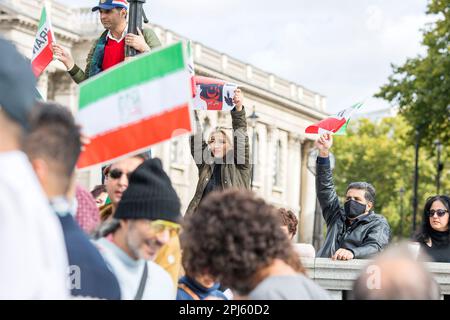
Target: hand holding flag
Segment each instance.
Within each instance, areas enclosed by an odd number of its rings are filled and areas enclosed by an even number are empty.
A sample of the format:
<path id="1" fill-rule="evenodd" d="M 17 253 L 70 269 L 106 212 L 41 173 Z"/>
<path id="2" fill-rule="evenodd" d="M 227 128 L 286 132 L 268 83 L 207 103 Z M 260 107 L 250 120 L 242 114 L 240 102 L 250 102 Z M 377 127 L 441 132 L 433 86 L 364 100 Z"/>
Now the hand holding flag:
<path id="1" fill-rule="evenodd" d="M 52 43 L 55 43 L 55 39 L 53 31 L 49 17 L 47 15 L 45 5 L 42 10 L 40 21 L 35 40 L 33 47 L 33 52 L 31 61 L 32 63 L 32 70 L 36 77 L 40 75 L 50 63 L 53 59 Z"/>
<path id="2" fill-rule="evenodd" d="M 319 156 L 322 157 L 328 157 L 329 155 L 329 150 L 331 147 L 333 143 L 333 139 L 331 134 L 325 133 L 327 134 L 322 134 L 319 138 L 315 143 L 315 147 L 319 150 Z"/>

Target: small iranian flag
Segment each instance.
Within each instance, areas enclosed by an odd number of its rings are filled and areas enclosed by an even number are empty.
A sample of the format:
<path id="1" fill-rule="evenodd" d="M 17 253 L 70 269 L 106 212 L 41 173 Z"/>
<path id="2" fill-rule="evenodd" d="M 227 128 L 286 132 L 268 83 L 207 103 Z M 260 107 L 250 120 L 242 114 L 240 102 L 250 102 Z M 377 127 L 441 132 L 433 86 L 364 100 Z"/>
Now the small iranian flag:
<path id="1" fill-rule="evenodd" d="M 36 77 L 40 75 L 50 63 L 53 59 L 52 44 L 56 42 L 50 20 L 47 16 L 45 5 L 42 10 L 41 16 L 38 29 L 33 47 L 32 62 L 32 70 Z"/>
<path id="2" fill-rule="evenodd" d="M 341 111 L 337 114 L 323 120 L 306 128 L 305 133 L 314 134 L 320 134 L 331 133 L 339 135 L 345 134 L 346 129 L 352 115 L 352 114 L 362 106 L 362 103 L 358 103 L 351 107 Z"/>
<path id="3" fill-rule="evenodd" d="M 140 55 L 130 61 L 116 66 L 81 84 L 79 88 L 79 110 L 77 118 L 85 133 L 91 139 L 91 143 L 87 145 L 78 162 L 77 167 L 82 168 L 106 163 L 124 156 L 137 153 L 147 149 L 152 145 L 192 131 L 190 111 L 191 94 L 190 79 L 182 42 L 148 54 Z"/>

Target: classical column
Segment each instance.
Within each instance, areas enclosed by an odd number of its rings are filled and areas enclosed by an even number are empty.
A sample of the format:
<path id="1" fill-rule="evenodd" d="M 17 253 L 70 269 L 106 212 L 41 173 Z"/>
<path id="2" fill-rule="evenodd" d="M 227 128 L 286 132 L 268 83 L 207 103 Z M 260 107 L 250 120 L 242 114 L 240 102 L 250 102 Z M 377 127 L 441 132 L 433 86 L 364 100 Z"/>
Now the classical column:
<path id="1" fill-rule="evenodd" d="M 49 86 L 51 86 L 52 90 L 49 94 L 49 99 L 53 100 L 58 103 L 62 105 L 67 107 L 75 114 L 77 110 L 77 95 L 76 88 L 77 86 L 70 77 L 67 72 L 63 71 L 57 71 L 51 75 Z"/>
<path id="2" fill-rule="evenodd" d="M 275 148 L 275 139 L 276 127 L 273 125 L 269 125 L 265 128 L 267 128 L 267 144 L 265 156 L 266 161 L 264 179 L 265 198 L 269 201 L 272 199 L 273 177 L 273 171 L 275 163 L 273 163 Z"/>
<path id="3" fill-rule="evenodd" d="M 46 70 L 39 76 L 37 84 L 37 88 L 43 99 L 45 102 L 48 98 L 49 80 L 49 72 Z"/>
<path id="4" fill-rule="evenodd" d="M 299 234 L 300 238 L 300 242 L 312 244 L 313 237 L 314 223 L 316 200 L 315 182 L 315 178 L 314 174 L 309 171 L 307 167 L 307 161 L 308 153 L 314 147 L 313 141 L 309 140 L 303 144 L 302 153 L 302 166 L 301 201 L 300 223 Z"/>
<path id="5" fill-rule="evenodd" d="M 288 132 L 288 155 L 287 162 L 288 170 L 287 168 L 286 187 L 286 197 L 288 205 L 294 212 L 299 219 L 300 203 L 300 196 L 301 174 L 301 166 L 302 162 L 301 155 L 301 136 L 296 133 Z"/>

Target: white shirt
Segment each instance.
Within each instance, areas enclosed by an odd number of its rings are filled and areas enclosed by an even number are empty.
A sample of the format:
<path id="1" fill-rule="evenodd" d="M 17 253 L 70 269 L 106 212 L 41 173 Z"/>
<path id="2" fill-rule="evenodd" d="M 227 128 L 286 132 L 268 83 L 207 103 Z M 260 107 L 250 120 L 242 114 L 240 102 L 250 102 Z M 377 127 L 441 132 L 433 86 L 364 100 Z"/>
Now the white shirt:
<path id="1" fill-rule="evenodd" d="M 114 38 L 114 37 L 111 32 L 112 31 L 108 31 L 107 36 L 107 38 L 109 38 L 117 42 L 118 43 L 122 41 L 124 39 L 128 32 L 128 26 L 127 24 L 124 30 L 120 39 L 118 39 Z"/>
<path id="2" fill-rule="evenodd" d="M 148 274 L 146 286 L 143 295 L 142 300 L 175 300 L 176 296 L 176 292 L 174 288 L 173 282 L 170 276 L 162 267 L 151 261 L 139 260 L 135 260 L 109 240 L 102 238 L 95 242 L 110 268 L 117 278 L 120 286 L 122 300 L 133 300 L 136 296 L 143 273 L 145 263 L 148 263 Z"/>
<path id="3" fill-rule="evenodd" d="M 0 299 L 65 299 L 69 297 L 69 288 L 66 284 L 69 271 L 64 239 L 61 226 L 56 216 L 52 211 L 27 158 L 21 151 L 0 153 L 0 293 Z"/>

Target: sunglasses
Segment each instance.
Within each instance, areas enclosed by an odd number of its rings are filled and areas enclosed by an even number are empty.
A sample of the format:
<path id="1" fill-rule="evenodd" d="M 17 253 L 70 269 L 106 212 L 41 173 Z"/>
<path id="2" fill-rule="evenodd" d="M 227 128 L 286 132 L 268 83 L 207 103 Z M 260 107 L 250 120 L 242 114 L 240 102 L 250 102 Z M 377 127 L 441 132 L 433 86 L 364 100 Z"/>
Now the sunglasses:
<path id="1" fill-rule="evenodd" d="M 181 227 L 179 224 L 163 220 L 156 220 L 152 221 L 149 221 L 149 226 L 152 231 L 153 232 L 157 234 L 163 233 L 167 230 L 172 234 L 176 234 L 180 231 Z"/>
<path id="2" fill-rule="evenodd" d="M 124 172 L 119 169 L 111 169 L 108 174 L 110 178 L 115 179 L 120 179 L 124 173 Z M 126 175 L 129 181 L 132 172 L 130 172 L 126 174 Z"/>
<path id="3" fill-rule="evenodd" d="M 438 217 L 442 217 L 449 211 L 447 210 L 442 209 L 434 210 L 433 209 L 429 211 L 429 217 L 434 217 L 434 216 L 436 213 Z"/>

